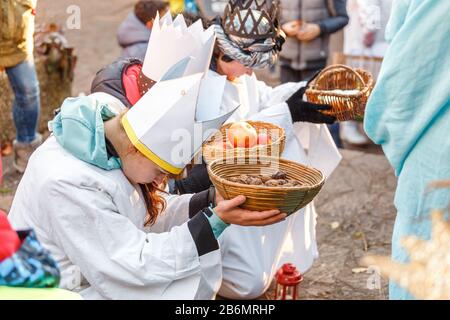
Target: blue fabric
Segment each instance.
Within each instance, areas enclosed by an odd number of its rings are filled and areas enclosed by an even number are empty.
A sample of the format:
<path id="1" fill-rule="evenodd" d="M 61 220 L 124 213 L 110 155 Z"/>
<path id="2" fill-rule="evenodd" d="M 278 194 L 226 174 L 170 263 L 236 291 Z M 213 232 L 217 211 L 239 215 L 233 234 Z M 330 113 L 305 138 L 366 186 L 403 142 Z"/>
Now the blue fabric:
<path id="1" fill-rule="evenodd" d="M 334 123 L 336 124 L 328 125 L 327 126 L 334 141 L 336 145 L 336 147 L 341 148 L 343 148 L 343 145 L 340 136 L 340 128 L 339 123 Z"/>
<path id="2" fill-rule="evenodd" d="M 217 240 L 222 233 L 229 225 L 230 224 L 225 223 L 215 212 L 213 209 L 214 208 L 210 208 L 213 213 L 210 217 L 205 214 L 212 229 L 214 235 Z"/>
<path id="3" fill-rule="evenodd" d="M 184 11 L 191 14 L 196 15 L 200 14 L 195 0 L 185 0 L 184 3 Z"/>
<path id="4" fill-rule="evenodd" d="M 40 108 L 39 83 L 37 77 L 34 63 L 32 60 L 28 59 L 13 67 L 6 68 L 6 72 L 13 91 L 15 96 L 13 107 L 13 117 L 16 130 L 16 141 L 23 143 L 31 143 L 36 137 L 36 132 Z"/>
<path id="5" fill-rule="evenodd" d="M 333 3 L 334 15 L 319 22 L 319 25 L 321 30 L 321 34 L 331 34 L 345 27 L 348 23 L 349 19 L 346 8 L 347 2 L 346 0 L 333 0 L 332 3 Z"/>
<path id="6" fill-rule="evenodd" d="M 408 256 L 399 243 L 400 239 L 408 235 L 415 235 L 425 239 L 430 239 L 430 209 L 444 209 L 450 202 L 450 191 L 444 190 L 426 193 L 427 187 L 431 181 L 450 179 L 450 74 L 448 70 L 450 63 L 450 26 L 448 18 L 450 14 L 450 1 L 420 0 L 398 0 L 393 3 L 391 17 L 386 30 L 386 37 L 390 44 L 383 63 L 377 83 L 367 105 L 365 119 L 365 129 L 369 137 L 376 143 L 381 145 L 398 178 L 398 183 L 395 198 L 397 214 L 392 241 L 392 258 L 400 262 L 408 262 Z M 390 283 L 390 299 L 409 299 L 414 298 L 394 283 Z"/>
<path id="7" fill-rule="evenodd" d="M 60 273 L 57 265 L 55 261 L 50 255 L 48 251 L 42 247 L 32 230 L 18 232 L 20 238 L 23 239 L 22 245 L 16 253 L 10 257 L 0 262 L 0 286 L 27 287 L 41 288 L 52 287 L 57 287 L 60 280 Z"/>
<path id="8" fill-rule="evenodd" d="M 115 157 L 108 158 L 105 139 L 104 125 L 104 121 L 116 116 L 114 112 L 110 110 L 107 104 L 101 103 L 91 96 L 84 96 L 86 97 L 68 98 L 63 102 L 60 112 L 55 117 L 50 125 L 57 140 L 62 147 L 81 160 L 106 170 L 121 169 L 121 163 L 119 158 Z"/>

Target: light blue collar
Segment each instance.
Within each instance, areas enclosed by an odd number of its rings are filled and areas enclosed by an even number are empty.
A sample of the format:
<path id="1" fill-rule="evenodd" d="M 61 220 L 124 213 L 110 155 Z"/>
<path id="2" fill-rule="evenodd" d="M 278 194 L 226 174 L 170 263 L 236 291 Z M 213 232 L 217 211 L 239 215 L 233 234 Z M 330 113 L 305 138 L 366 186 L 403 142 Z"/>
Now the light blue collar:
<path id="1" fill-rule="evenodd" d="M 85 97 L 68 98 L 64 101 L 59 112 L 52 121 L 49 122 L 49 126 L 57 140 L 63 148 L 79 159 L 106 170 L 121 169 L 121 164 L 120 159 L 116 157 L 108 158 L 105 139 L 104 121 L 112 118 L 118 114 L 105 103 L 97 100 L 92 96 L 83 96 Z"/>

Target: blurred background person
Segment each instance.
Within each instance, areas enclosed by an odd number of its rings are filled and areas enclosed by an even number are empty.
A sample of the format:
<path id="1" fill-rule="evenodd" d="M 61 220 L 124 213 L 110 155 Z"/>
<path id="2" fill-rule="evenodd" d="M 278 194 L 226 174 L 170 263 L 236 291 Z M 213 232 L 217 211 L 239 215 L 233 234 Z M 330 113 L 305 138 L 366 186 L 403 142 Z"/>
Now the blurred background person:
<path id="1" fill-rule="evenodd" d="M 326 66 L 329 53 L 328 47 L 330 34 L 340 30 L 346 26 L 349 20 L 346 9 L 346 0 L 335 0 L 331 1 L 317 0 L 281 0 L 280 7 L 280 16 L 284 31 L 288 37 L 280 54 L 280 79 L 282 83 L 289 82 L 297 82 L 309 79 L 318 71 Z"/>
<path id="2" fill-rule="evenodd" d="M 134 57 L 143 60 L 146 52 L 148 41 L 149 40 L 154 19 L 158 12 L 161 17 L 169 10 L 169 2 L 157 0 L 141 0 L 135 4 L 133 11 L 129 13 L 125 20 L 120 25 L 117 32 L 117 38 L 119 45 L 123 48 L 121 57 L 124 58 Z"/>
<path id="3" fill-rule="evenodd" d="M 198 14 L 202 16 L 204 19 L 211 20 L 215 18 L 217 15 L 222 16 L 228 2 L 227 0 L 195 0 L 195 3 L 197 8 Z M 191 0 L 186 0 L 189 1 L 193 1 Z"/>
<path id="4" fill-rule="evenodd" d="M 345 64 L 357 68 L 361 68 L 371 72 L 375 79 L 377 78 L 383 57 L 388 47 L 388 43 L 384 36 L 392 5 L 392 0 L 348 0 L 347 7 L 348 14 L 350 18 L 349 24 L 344 28 L 344 46 Z M 361 132 L 357 121 L 340 122 L 340 136 L 341 140 L 354 145 L 365 145 L 369 143 L 369 139 Z"/>
<path id="5" fill-rule="evenodd" d="M 340 30 L 346 26 L 349 20 L 346 9 L 346 0 L 332 0 L 328 1 L 320 0 L 280 0 L 280 17 L 283 28 L 287 36 L 286 42 L 280 54 L 280 79 L 281 83 L 309 80 L 313 75 L 326 66 L 329 53 L 329 38 L 331 34 Z M 337 146 L 341 148 L 341 143 L 339 137 L 339 123 L 328 126 Z"/>
<path id="6" fill-rule="evenodd" d="M 184 11 L 184 0 L 169 0 L 170 8 L 171 13 L 174 14 L 180 13 Z"/>
<path id="7" fill-rule="evenodd" d="M 28 160 L 32 152 L 42 143 L 42 137 L 37 133 L 37 129 L 40 107 L 40 95 L 39 84 L 36 73 L 33 55 L 33 43 L 34 25 L 37 0 L 24 1 L 10 0 L 0 1 L 0 19 L 2 26 L 0 30 L 0 68 L 5 68 L 11 87 L 15 96 L 13 106 L 13 117 L 16 130 L 16 138 L 13 143 L 14 153 L 14 160 L 13 165 L 15 169 L 21 173 L 25 171 Z"/>
<path id="8" fill-rule="evenodd" d="M 168 1 L 170 5 L 170 10 L 173 15 L 181 13 L 188 13 L 196 15 L 200 14 L 199 13 L 198 5 L 197 0 L 168 0 Z M 200 2 L 213 2 L 218 0 L 203 0 Z"/>

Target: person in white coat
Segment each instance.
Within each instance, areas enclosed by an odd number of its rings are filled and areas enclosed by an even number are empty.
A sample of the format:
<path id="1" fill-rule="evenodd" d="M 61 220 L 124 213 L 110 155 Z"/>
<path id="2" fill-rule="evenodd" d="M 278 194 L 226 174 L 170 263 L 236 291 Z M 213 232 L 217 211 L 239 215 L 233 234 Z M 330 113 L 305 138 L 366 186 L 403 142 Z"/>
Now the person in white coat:
<path id="1" fill-rule="evenodd" d="M 217 38 L 209 77 L 227 76 L 227 81 L 221 106 L 212 113 L 217 115 L 230 110 L 234 105 L 241 105 L 228 121 L 247 120 L 258 120 L 276 124 L 284 128 L 286 133 L 286 145 L 282 157 L 318 168 L 328 177 L 340 162 L 341 156 L 333 141 L 326 125 L 321 123 L 332 123 L 335 119 L 320 112 L 330 106 L 308 103 L 302 99 L 307 82 L 287 83 L 273 88 L 258 80 L 253 72 L 253 68 L 263 68 L 275 63 L 283 41 L 283 34 L 276 26 L 276 18 L 270 14 L 273 10 L 264 3 L 260 6 L 255 2 L 251 9 L 242 9 L 238 1 L 229 3 L 223 18 L 215 20 L 215 29 Z M 301 272 L 306 272 L 312 265 L 314 260 L 318 255 L 316 240 L 316 214 L 313 202 L 282 222 L 272 226 L 257 228 L 250 227 L 240 228 L 229 227 L 219 239 L 223 260 L 223 281 L 219 294 L 227 298 L 238 299 L 252 299 L 262 295 L 268 288 L 277 269 L 285 262 L 293 262 Z M 197 165 L 190 176 L 176 182 L 174 192 L 183 193 L 197 191 L 207 187 L 210 183 L 204 167 Z M 253 20 L 248 18 L 246 28 L 240 28 L 239 15 L 245 16 L 250 10 L 255 15 Z M 260 24 L 254 26 L 252 21 L 257 21 L 262 13 L 265 17 Z M 230 21 L 235 21 L 235 25 L 230 28 Z"/>
<path id="2" fill-rule="evenodd" d="M 350 18 L 350 22 L 344 30 L 344 54 L 355 56 L 363 56 L 368 57 L 383 58 L 389 45 L 385 38 L 385 32 L 387 23 L 389 19 L 392 5 L 392 0 L 348 0 L 347 5 L 347 10 Z M 359 66 L 364 68 L 364 65 Z"/>
<path id="3" fill-rule="evenodd" d="M 120 100 L 112 95 L 100 92 L 84 97 L 66 99 L 57 115 L 49 125 L 52 135 L 32 156 L 16 193 L 9 216 L 10 223 L 16 228 L 34 228 L 37 236 L 58 262 L 62 274 L 61 287 L 77 291 L 86 299 L 212 299 L 221 285 L 222 257 L 217 239 L 230 224 L 251 225 L 263 225 L 278 222 L 287 216 L 277 210 L 255 212 L 237 208 L 246 198 L 242 196 L 226 201 L 218 195 L 203 202 L 191 195 L 163 197 L 158 187 L 168 174 L 179 174 L 191 157 L 175 158 L 171 154 L 175 144 L 170 133 L 180 128 L 190 131 L 199 118 L 195 116 L 200 89 L 208 81 L 202 81 L 202 72 L 180 78 L 166 77 L 155 84 L 129 111 Z M 219 128 L 229 113 L 204 122 L 211 128 Z M 198 149 L 203 141 L 195 141 L 194 150 Z M 183 122 L 173 121 L 180 116 Z"/>

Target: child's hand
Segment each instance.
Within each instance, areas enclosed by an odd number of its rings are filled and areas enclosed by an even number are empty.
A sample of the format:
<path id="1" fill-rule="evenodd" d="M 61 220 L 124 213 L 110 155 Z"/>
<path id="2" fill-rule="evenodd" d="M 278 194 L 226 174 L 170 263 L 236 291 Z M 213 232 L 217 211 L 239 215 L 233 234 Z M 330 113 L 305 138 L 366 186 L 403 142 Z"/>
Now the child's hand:
<path id="1" fill-rule="evenodd" d="M 215 213 L 226 223 L 231 224 L 235 224 L 245 226 L 262 226 L 276 223 L 285 219 L 287 215 L 278 210 L 256 211 L 252 211 L 239 208 L 239 206 L 245 202 L 246 198 L 241 195 L 229 200 L 224 200 L 216 191 L 216 198 L 221 199 L 217 203 L 217 205 L 214 209 Z"/>

